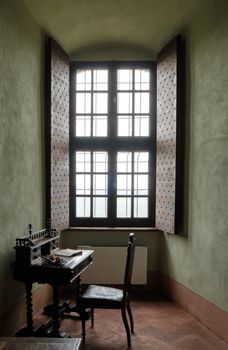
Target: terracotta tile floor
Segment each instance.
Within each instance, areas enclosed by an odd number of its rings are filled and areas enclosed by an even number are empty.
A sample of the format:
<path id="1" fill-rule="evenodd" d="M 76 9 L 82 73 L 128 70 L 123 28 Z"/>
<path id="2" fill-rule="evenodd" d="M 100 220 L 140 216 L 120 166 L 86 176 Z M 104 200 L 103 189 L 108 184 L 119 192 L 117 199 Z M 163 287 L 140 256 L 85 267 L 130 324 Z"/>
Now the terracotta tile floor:
<path id="1" fill-rule="evenodd" d="M 141 299 L 135 298 L 131 303 L 135 326 L 135 333 L 132 337 L 132 350 L 224 350 L 228 350 L 228 344 L 215 335 L 198 321 L 180 307 L 173 303 L 162 299 L 148 298 Z M 95 324 L 94 328 L 90 328 L 90 321 L 87 321 L 87 330 L 86 343 L 82 347 L 83 350 L 108 350 L 127 349 L 127 345 L 126 336 L 122 321 L 121 315 L 119 310 L 95 310 Z M 81 333 L 81 322 L 76 318 L 69 317 L 61 319 L 61 329 L 71 334 L 72 337 L 80 337 Z M 40 314 L 35 316 L 35 322 L 40 322 L 46 319 Z"/>

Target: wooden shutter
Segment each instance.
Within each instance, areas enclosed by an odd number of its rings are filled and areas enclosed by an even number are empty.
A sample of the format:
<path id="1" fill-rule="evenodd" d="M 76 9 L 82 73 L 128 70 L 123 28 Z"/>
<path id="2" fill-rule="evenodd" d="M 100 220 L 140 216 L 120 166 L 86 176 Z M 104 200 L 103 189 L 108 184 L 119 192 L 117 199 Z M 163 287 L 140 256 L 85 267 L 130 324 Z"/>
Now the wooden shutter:
<path id="1" fill-rule="evenodd" d="M 69 227 L 69 57 L 59 45 L 54 40 L 49 39 L 48 44 L 47 55 L 46 88 L 47 86 L 46 97 L 46 141 L 47 159 L 46 168 L 47 172 L 46 201 L 46 219 L 51 221 L 52 227 L 61 230 Z"/>
<path id="2" fill-rule="evenodd" d="M 156 177 L 156 227 L 166 232 L 173 233 L 180 232 L 182 224 L 183 214 L 183 164 L 184 142 L 183 136 L 184 130 L 184 116 L 183 109 L 184 89 L 183 82 L 184 76 L 183 43 L 180 35 L 174 39 L 159 53 L 157 63 L 157 154 Z"/>

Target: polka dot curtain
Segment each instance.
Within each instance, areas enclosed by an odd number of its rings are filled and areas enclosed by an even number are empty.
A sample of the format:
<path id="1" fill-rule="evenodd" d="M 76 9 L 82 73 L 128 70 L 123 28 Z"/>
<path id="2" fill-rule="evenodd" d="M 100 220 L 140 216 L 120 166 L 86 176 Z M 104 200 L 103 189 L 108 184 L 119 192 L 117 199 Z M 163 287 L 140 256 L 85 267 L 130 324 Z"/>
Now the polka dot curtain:
<path id="1" fill-rule="evenodd" d="M 50 197 L 48 201 L 49 207 L 49 214 L 51 221 L 53 227 L 59 230 L 65 229 L 69 227 L 69 57 L 63 50 L 54 40 L 49 40 L 50 50 L 50 92 L 49 131 L 49 177 L 49 195 Z"/>
<path id="2" fill-rule="evenodd" d="M 176 197 L 177 175 L 177 151 L 178 117 L 177 104 L 178 79 L 178 54 L 177 50 L 178 46 L 178 37 L 159 53 L 157 68 L 157 155 L 156 178 L 156 227 L 166 232 L 175 233 L 176 229 L 176 201 L 179 199 Z"/>

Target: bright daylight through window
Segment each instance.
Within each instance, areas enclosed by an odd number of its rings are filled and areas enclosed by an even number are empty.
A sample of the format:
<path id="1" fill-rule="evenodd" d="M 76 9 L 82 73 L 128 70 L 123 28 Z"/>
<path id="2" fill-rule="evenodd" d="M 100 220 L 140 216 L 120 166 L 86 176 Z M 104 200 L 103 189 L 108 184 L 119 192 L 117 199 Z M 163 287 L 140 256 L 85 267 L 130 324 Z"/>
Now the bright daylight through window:
<path id="1" fill-rule="evenodd" d="M 133 62 L 87 63 L 79 63 L 73 62 L 71 66 L 70 107 L 70 208 L 71 226 L 150 226 L 154 224 L 155 186 L 155 103 L 156 99 L 155 92 L 155 69 L 152 62 Z"/>

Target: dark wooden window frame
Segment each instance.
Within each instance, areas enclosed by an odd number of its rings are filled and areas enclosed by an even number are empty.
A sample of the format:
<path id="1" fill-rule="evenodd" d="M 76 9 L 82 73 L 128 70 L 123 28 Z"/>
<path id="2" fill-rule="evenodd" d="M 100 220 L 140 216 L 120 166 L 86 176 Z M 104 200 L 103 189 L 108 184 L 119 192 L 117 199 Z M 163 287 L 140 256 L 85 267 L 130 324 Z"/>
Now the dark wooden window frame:
<path id="1" fill-rule="evenodd" d="M 112 62 L 71 62 L 70 65 L 70 227 L 80 226 L 95 227 L 101 226 L 112 227 L 126 227 L 130 226 L 139 227 L 153 227 L 155 224 L 155 202 L 156 172 L 156 64 L 153 62 L 127 62 L 116 61 Z M 150 92 L 152 101 L 150 109 L 150 137 L 117 137 L 117 125 L 116 98 L 117 94 L 116 81 L 116 73 L 118 68 L 149 68 L 151 72 Z M 75 127 L 75 73 L 77 69 L 94 69 L 105 68 L 109 69 L 110 78 L 108 90 L 109 98 L 108 113 L 110 122 L 108 124 L 108 137 L 75 137 L 74 133 Z M 74 214 L 75 212 L 75 151 L 98 151 L 107 150 L 109 154 L 109 162 L 108 166 L 112 171 L 109 170 L 108 191 L 108 218 L 76 218 Z M 117 151 L 149 151 L 149 206 L 148 208 L 149 218 L 116 218 L 115 207 L 116 209 L 116 199 L 115 189 L 113 185 L 116 181 L 115 177 L 116 173 L 115 155 Z"/>

